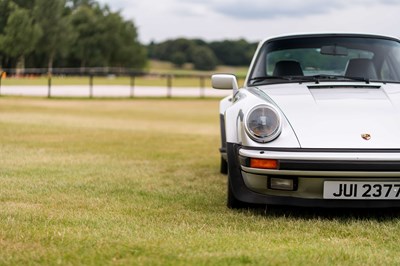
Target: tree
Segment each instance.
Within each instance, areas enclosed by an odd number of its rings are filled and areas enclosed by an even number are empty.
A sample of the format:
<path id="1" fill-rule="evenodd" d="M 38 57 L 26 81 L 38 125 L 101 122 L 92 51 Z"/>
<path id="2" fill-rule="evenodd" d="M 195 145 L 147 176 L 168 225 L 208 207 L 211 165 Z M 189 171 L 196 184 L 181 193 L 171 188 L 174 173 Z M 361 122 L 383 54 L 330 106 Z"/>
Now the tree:
<path id="1" fill-rule="evenodd" d="M 153 42 L 148 45 L 149 53 L 152 59 L 162 60 L 171 62 L 178 66 L 177 62 L 181 63 L 182 58 L 181 53 L 183 53 L 186 59 L 186 62 L 194 63 L 195 59 L 194 60 L 195 53 L 199 47 L 206 47 L 212 50 L 212 53 L 202 51 L 209 56 L 210 60 L 217 60 L 217 64 L 233 65 L 236 66 L 249 65 L 257 46 L 257 43 L 249 43 L 243 39 L 237 40 L 228 40 L 208 43 L 200 39 L 187 39 L 179 38 L 181 39 L 169 40 L 157 44 Z M 197 57 L 197 61 L 202 60 Z"/>
<path id="2" fill-rule="evenodd" d="M 103 52 L 107 57 L 108 65 L 113 66 L 125 67 L 140 68 L 144 67 L 147 59 L 146 53 L 144 48 L 138 41 L 137 31 L 133 21 L 124 21 L 121 15 L 117 12 L 110 12 L 107 7 L 103 10 L 104 16 L 102 20 L 103 36 L 104 41 L 102 46 Z"/>
<path id="3" fill-rule="evenodd" d="M 200 70 L 214 70 L 217 64 L 217 60 L 214 54 L 211 49 L 205 46 L 197 46 L 193 51 L 192 58 L 195 69 Z"/>
<path id="4" fill-rule="evenodd" d="M 96 11 L 91 8 L 87 6 L 80 6 L 72 15 L 71 21 L 77 35 L 77 39 L 72 48 L 73 55 L 76 59 L 80 61 L 80 67 L 93 66 L 102 66 L 106 64 L 103 54 L 100 47 L 101 43 L 103 40 L 101 37 L 102 33 L 100 27 L 101 22 L 97 17 Z"/>
<path id="5" fill-rule="evenodd" d="M 142 68 L 146 62 L 146 54 L 144 49 L 137 40 L 137 32 L 133 22 L 127 21 L 126 23 L 118 12 L 111 12 L 107 6 L 102 9 L 99 7 L 92 8 L 84 5 L 77 9 L 72 15 L 72 24 L 77 33 L 77 39 L 73 47 L 73 53 L 75 58 L 80 61 L 81 67 L 92 66 L 116 66 Z"/>
<path id="6" fill-rule="evenodd" d="M 8 18 L 11 12 L 10 7 L 10 1 L 12 0 L 0 0 L 0 34 L 3 34 L 4 32 L 4 28 L 6 27 Z"/>
<path id="7" fill-rule="evenodd" d="M 176 52 L 172 55 L 171 56 L 171 61 L 176 67 L 181 68 L 187 60 L 186 55 L 182 52 Z"/>
<path id="8" fill-rule="evenodd" d="M 7 20 L 7 23 L 4 29 L 4 34 L 0 35 L 0 46 L 3 51 L 7 54 L 12 57 L 17 58 L 17 68 L 24 69 L 25 65 L 25 56 L 30 53 L 35 49 L 38 40 L 41 36 L 42 32 L 40 28 L 37 24 L 34 24 L 33 20 L 28 10 L 21 8 L 14 4 L 11 4 L 12 11 Z"/>
<path id="9" fill-rule="evenodd" d="M 35 1 L 29 0 L 9 0 L 9 1 L 14 3 L 20 7 L 28 10 L 33 10 L 34 4 L 35 6 Z"/>
<path id="10" fill-rule="evenodd" d="M 220 42 L 213 42 L 208 45 L 213 51 L 218 59 L 219 62 L 223 64 L 236 66 L 245 65 L 249 64 L 256 49 L 256 44 L 251 44 L 241 38 L 240 40 L 227 40 Z"/>
<path id="11" fill-rule="evenodd" d="M 91 7 L 93 7 L 99 4 L 94 0 L 67 0 L 67 5 L 71 7 L 72 9 L 76 9 L 80 7 L 81 6 L 85 5 Z"/>
<path id="12" fill-rule="evenodd" d="M 116 54 L 112 61 L 113 65 L 117 65 L 118 62 L 120 66 L 142 69 L 146 65 L 147 61 L 147 56 L 145 48 L 140 44 L 138 40 L 137 30 L 132 21 L 128 21 L 126 22 L 122 22 L 119 36 L 121 44 L 121 48 L 117 50 L 113 49 L 116 53 Z"/>
<path id="13" fill-rule="evenodd" d="M 161 60 L 170 61 L 171 61 L 171 58 L 175 53 L 180 52 L 185 54 L 187 60 L 191 62 L 191 54 L 192 50 L 196 45 L 193 41 L 182 38 L 177 39 L 173 40 L 168 40 L 155 46 L 153 51 L 155 57 Z"/>
<path id="14" fill-rule="evenodd" d="M 140 69 L 144 67 L 147 61 L 146 49 L 138 40 L 137 30 L 133 22 L 124 20 L 119 12 L 112 12 L 107 5 L 102 6 L 95 0 L 0 0 L 0 66 L 13 67 L 18 60 L 18 66 L 23 66 L 26 58 L 27 65 L 35 67 L 42 67 L 46 64 L 50 72 L 53 66 L 86 67 L 108 66 L 127 67 Z"/>
<path id="15" fill-rule="evenodd" d="M 42 29 L 43 33 L 38 43 L 38 51 L 44 54 L 47 59 L 47 66 L 50 72 L 53 67 L 53 63 L 57 55 L 66 56 L 72 43 L 75 38 L 69 19 L 64 15 L 66 0 L 36 0 L 33 14 L 35 19 Z"/>

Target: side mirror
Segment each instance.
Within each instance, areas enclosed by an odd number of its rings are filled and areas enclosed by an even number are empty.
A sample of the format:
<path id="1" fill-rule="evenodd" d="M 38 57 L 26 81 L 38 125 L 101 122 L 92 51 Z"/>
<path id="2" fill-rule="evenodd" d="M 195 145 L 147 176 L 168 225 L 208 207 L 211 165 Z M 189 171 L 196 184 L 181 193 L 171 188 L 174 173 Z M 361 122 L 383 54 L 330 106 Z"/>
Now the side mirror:
<path id="1" fill-rule="evenodd" d="M 212 75 L 212 86 L 214 89 L 229 90 L 233 90 L 234 95 L 238 90 L 239 89 L 238 84 L 236 77 L 236 76 L 229 74 L 215 74 L 217 75 Z"/>

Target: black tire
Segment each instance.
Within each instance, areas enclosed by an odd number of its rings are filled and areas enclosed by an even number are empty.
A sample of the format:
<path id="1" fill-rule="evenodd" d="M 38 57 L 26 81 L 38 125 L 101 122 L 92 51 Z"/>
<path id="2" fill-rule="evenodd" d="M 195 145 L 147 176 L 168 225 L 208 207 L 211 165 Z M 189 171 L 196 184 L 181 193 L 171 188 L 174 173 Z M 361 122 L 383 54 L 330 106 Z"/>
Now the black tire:
<path id="1" fill-rule="evenodd" d="M 231 209 L 242 209 L 247 208 L 250 206 L 246 203 L 241 201 L 236 198 L 231 187 L 230 179 L 228 173 L 227 191 L 227 207 Z"/>
<path id="2" fill-rule="evenodd" d="M 226 160 L 221 156 L 220 169 L 220 173 L 223 174 L 227 174 L 228 172 L 228 164 Z"/>

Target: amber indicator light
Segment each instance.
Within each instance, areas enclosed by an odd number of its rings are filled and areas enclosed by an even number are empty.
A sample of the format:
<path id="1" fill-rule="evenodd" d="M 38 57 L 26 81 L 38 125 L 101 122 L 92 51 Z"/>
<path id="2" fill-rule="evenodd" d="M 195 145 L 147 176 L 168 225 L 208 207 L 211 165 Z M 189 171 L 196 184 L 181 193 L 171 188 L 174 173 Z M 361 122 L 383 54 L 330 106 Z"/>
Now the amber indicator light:
<path id="1" fill-rule="evenodd" d="M 272 159 L 267 159 L 251 158 L 250 161 L 250 167 L 253 168 L 270 169 L 278 169 L 278 164 L 279 166 L 278 160 Z"/>

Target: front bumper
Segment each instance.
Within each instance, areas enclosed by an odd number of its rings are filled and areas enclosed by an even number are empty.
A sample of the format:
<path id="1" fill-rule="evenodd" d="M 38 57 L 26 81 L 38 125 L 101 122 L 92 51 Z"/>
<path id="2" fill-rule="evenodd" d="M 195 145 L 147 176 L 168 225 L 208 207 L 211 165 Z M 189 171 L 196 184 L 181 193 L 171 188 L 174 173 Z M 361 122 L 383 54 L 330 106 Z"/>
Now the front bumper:
<path id="1" fill-rule="evenodd" d="M 271 150 L 247 148 L 236 144 L 227 143 L 231 188 L 236 198 L 242 201 L 252 203 L 322 207 L 346 207 L 351 208 L 374 207 L 400 207 L 400 200 L 351 200 L 323 199 L 324 181 L 355 181 L 400 182 L 400 150 L 320 150 L 298 149 L 279 149 Z M 286 191 L 270 189 L 270 177 L 292 178 L 296 180 L 297 185 L 295 191 Z M 279 160 L 279 169 L 263 169 L 251 168 L 246 162 L 248 158 L 275 159 Z"/>

